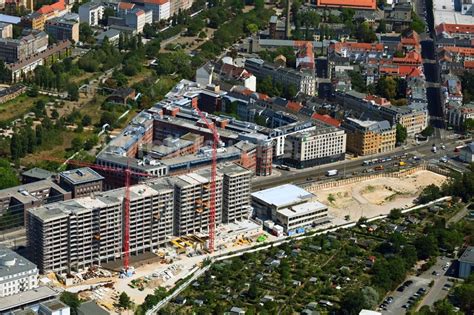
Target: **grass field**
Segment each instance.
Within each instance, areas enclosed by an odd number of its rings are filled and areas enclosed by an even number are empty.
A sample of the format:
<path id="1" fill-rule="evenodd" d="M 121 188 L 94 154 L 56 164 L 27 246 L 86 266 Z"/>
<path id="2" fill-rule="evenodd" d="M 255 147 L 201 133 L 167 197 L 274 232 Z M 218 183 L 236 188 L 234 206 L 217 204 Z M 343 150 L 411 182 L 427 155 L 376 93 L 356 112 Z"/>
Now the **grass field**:
<path id="1" fill-rule="evenodd" d="M 46 103 L 50 97 L 41 95 L 37 97 L 31 97 L 24 94 L 15 99 L 0 105 L 0 121 L 8 121 L 16 119 L 21 117 L 25 114 L 30 111 L 36 101 L 43 99 Z"/>

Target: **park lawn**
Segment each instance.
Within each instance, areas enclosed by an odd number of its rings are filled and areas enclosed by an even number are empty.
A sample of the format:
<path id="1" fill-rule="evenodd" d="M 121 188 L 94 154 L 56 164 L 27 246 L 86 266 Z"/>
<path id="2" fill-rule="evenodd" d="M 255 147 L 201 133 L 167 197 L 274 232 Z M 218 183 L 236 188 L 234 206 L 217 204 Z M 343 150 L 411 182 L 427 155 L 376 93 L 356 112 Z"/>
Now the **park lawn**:
<path id="1" fill-rule="evenodd" d="M 42 99 L 46 102 L 50 100 L 48 96 L 40 95 L 36 97 L 31 97 L 25 94 L 23 94 L 13 100 L 7 102 L 3 104 L 0 104 L 0 121 L 8 121 L 16 119 L 21 117 L 25 114 L 29 112 L 34 105 L 35 102 Z"/>

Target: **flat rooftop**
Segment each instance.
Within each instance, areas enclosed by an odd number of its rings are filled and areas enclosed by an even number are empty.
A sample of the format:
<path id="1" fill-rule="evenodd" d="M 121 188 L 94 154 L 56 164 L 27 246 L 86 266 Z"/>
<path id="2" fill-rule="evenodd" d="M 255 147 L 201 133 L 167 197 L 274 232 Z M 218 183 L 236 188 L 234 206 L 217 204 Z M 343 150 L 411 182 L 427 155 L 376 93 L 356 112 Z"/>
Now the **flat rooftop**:
<path id="1" fill-rule="evenodd" d="M 464 252 L 462 256 L 459 259 L 460 262 L 468 263 L 470 264 L 474 264 L 474 246 L 469 246 Z"/>
<path id="2" fill-rule="evenodd" d="M 55 183 L 48 179 L 44 179 L 46 180 L 42 180 L 26 184 L 0 190 L 0 200 L 8 197 L 13 198 L 24 204 L 33 202 L 39 200 L 39 198 L 31 193 L 35 192 L 49 190 L 53 189 L 59 194 L 63 195 L 69 193 Z M 52 197 L 50 192 L 49 196 Z"/>
<path id="3" fill-rule="evenodd" d="M 454 10 L 454 4 L 452 0 L 435 0 L 433 2 L 434 22 L 435 26 L 442 23 L 457 24 L 474 24 L 474 16 L 466 15 L 462 15 L 461 13 Z"/>
<path id="4" fill-rule="evenodd" d="M 4 277 L 9 276 L 13 276 L 19 273 L 25 272 L 34 269 L 36 269 L 36 265 L 31 262 L 22 256 L 18 254 L 10 249 L 0 244 L 0 283 L 2 283 Z"/>
<path id="5" fill-rule="evenodd" d="M 69 308 L 69 306 L 68 306 L 59 300 L 55 299 L 54 300 L 48 301 L 41 303 L 44 307 L 48 308 L 53 314 L 56 310 L 57 311 L 61 310 L 65 308 Z"/>
<path id="6" fill-rule="evenodd" d="M 278 208 L 290 206 L 290 205 L 300 203 L 314 197 L 314 194 L 311 193 L 298 186 L 290 184 L 283 185 L 256 192 L 251 194 L 252 198 L 260 200 L 266 203 L 266 204 L 274 206 Z"/>
<path id="7" fill-rule="evenodd" d="M 319 202 L 308 202 L 279 210 L 278 209 L 278 213 L 282 214 L 290 218 L 297 215 L 309 214 L 315 211 L 325 210 L 326 209 L 327 211 L 328 207 L 327 206 Z"/>
<path id="8" fill-rule="evenodd" d="M 60 293 L 47 286 L 42 286 L 35 289 L 27 291 L 10 296 L 0 298 L 0 313 L 13 309 L 21 307 L 23 305 L 30 305 L 38 301 L 49 299 L 56 297 Z"/>
<path id="9" fill-rule="evenodd" d="M 55 175 L 56 175 L 56 173 L 43 169 L 35 167 L 31 169 L 23 172 L 22 171 L 22 176 L 25 176 L 38 179 L 46 179 L 50 178 Z"/>
<path id="10" fill-rule="evenodd" d="M 236 175 L 234 176 L 245 174 L 251 172 L 249 170 L 237 164 L 233 163 L 229 163 L 222 165 L 218 166 L 218 172 L 222 173 L 226 175 L 231 176 Z"/>
<path id="11" fill-rule="evenodd" d="M 103 180 L 104 178 L 92 169 L 88 167 L 83 167 L 85 168 L 81 168 L 65 171 L 60 173 L 59 175 L 61 178 L 74 185 L 86 183 L 90 182 Z"/>

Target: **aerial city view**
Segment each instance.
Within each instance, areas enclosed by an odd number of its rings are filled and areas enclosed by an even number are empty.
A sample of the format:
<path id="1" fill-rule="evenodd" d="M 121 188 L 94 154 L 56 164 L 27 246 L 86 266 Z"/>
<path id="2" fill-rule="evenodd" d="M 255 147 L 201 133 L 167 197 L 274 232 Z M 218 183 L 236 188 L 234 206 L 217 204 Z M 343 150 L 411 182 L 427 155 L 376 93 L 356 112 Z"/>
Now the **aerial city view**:
<path id="1" fill-rule="evenodd" d="M 474 315 L 474 0 L 0 0 L 0 315 L 215 314 L 389 315 L 406 314 L 435 315 Z"/>

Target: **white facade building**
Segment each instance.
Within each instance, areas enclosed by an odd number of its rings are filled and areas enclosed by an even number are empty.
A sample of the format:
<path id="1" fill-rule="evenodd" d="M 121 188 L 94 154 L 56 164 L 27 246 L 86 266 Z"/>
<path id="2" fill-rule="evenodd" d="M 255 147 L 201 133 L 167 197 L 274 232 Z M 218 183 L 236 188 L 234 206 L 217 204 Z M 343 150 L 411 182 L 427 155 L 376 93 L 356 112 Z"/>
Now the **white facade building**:
<path id="1" fill-rule="evenodd" d="M 38 270 L 36 265 L 9 249 L 1 245 L 0 250 L 0 297 L 4 297 L 16 294 L 36 288 L 38 285 Z"/>
<path id="2" fill-rule="evenodd" d="M 329 221 L 328 212 L 328 207 L 321 203 L 317 202 L 309 202 L 305 203 L 292 206 L 276 211 L 275 216 L 275 222 L 279 225 L 283 227 L 286 233 L 290 234 L 300 228 L 305 228 L 314 225 L 318 225 L 323 224 Z"/>
<path id="3" fill-rule="evenodd" d="M 145 10 L 151 10 L 153 15 L 153 22 L 158 22 L 161 20 L 166 20 L 170 18 L 171 14 L 171 7 L 170 0 L 145 0 L 144 2 L 144 6 Z"/>
<path id="4" fill-rule="evenodd" d="M 81 23 L 86 23 L 90 25 L 91 26 L 96 26 L 100 23 L 99 22 L 103 17 L 104 12 L 104 8 L 101 4 L 93 3 L 85 3 L 79 7 L 79 18 Z"/>

